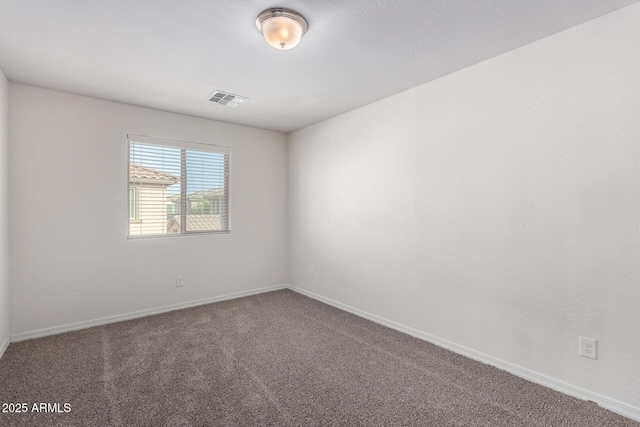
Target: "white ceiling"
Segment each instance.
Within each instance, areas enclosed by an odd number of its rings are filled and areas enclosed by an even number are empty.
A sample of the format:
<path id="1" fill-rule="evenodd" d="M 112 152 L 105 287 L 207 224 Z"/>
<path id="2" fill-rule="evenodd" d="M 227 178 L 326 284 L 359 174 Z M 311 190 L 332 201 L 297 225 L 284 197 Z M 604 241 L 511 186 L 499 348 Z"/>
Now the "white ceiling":
<path id="1" fill-rule="evenodd" d="M 0 0 L 0 67 L 11 81 L 175 112 L 284 132 L 295 130 L 416 86 L 623 7 L 640 0 L 271 0 Z M 297 48 L 289 51 L 278 51 L 268 46 L 255 26 L 255 17 L 268 7 L 287 7 L 299 11 L 309 21 L 309 30 Z M 217 89 L 248 97 L 248 101 L 236 108 L 222 107 L 206 100 Z"/>

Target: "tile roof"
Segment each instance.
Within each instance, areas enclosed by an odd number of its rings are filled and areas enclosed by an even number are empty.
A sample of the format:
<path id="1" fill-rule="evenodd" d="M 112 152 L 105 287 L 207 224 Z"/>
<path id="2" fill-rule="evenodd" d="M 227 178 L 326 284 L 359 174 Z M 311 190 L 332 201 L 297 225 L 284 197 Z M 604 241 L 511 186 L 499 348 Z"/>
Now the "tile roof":
<path id="1" fill-rule="evenodd" d="M 221 215 L 187 215 L 187 231 L 216 231 L 222 229 Z M 181 215 L 175 215 L 169 222 L 167 225 L 167 230 L 176 225 L 180 228 Z"/>
<path id="2" fill-rule="evenodd" d="M 133 178 L 144 179 L 171 180 L 175 182 L 179 182 L 180 178 L 170 173 L 161 171 L 150 167 L 143 166 L 135 163 L 130 163 L 129 174 L 131 179 Z"/>
<path id="3" fill-rule="evenodd" d="M 224 188 L 214 188 L 200 191 L 187 195 L 187 198 L 191 200 L 198 199 L 211 199 L 216 196 L 220 196 L 224 195 Z M 180 198 L 180 195 L 176 195 L 171 197 L 170 195 L 169 200 L 173 202 L 179 202 Z"/>

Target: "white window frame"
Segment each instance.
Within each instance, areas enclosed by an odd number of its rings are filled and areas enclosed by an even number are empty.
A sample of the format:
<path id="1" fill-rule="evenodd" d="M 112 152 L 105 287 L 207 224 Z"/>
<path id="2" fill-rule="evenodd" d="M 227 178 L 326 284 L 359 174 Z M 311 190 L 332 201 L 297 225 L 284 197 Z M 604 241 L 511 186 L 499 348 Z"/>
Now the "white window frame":
<path id="1" fill-rule="evenodd" d="M 171 238 L 181 236 L 230 234 L 232 226 L 231 217 L 231 168 L 232 162 L 231 147 L 214 144 L 196 142 L 165 138 L 134 134 L 127 134 L 127 160 L 126 164 L 127 174 L 127 186 L 128 190 L 135 189 L 136 205 L 135 218 L 130 218 L 130 209 L 127 209 L 127 239 L 133 239 L 158 238 Z M 152 234 L 130 235 L 130 224 L 134 224 L 140 221 L 137 209 L 138 186 L 131 184 L 129 173 L 131 160 L 130 155 L 130 143 L 137 143 L 164 146 L 172 148 L 178 148 L 182 150 L 195 150 L 199 151 L 223 154 L 227 157 L 226 174 L 224 182 L 224 189 L 227 201 L 225 223 L 226 221 L 226 229 L 222 230 L 190 231 L 183 231 L 179 233 Z M 181 228 L 184 229 L 186 222 L 186 216 L 181 211 Z M 183 185 L 180 194 L 182 195 L 186 190 Z M 129 207 L 129 197 L 126 205 Z M 129 196 L 129 190 L 126 194 Z M 184 195 L 185 201 L 187 195 Z"/>

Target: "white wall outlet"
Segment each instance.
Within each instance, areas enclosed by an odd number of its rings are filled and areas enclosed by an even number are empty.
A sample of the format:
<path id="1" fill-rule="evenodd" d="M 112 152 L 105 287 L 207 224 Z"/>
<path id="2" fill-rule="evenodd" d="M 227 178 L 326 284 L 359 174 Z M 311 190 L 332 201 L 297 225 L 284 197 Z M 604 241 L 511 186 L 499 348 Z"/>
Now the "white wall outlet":
<path id="1" fill-rule="evenodd" d="M 183 287 L 184 285 L 184 279 L 182 275 L 177 275 L 176 278 L 176 287 Z"/>
<path id="2" fill-rule="evenodd" d="M 594 359 L 597 359 L 597 340 L 590 338 L 580 336 L 580 345 L 579 354 L 582 356 Z"/>
<path id="3" fill-rule="evenodd" d="M 310 278 L 312 279 L 316 279 L 316 271 L 313 267 L 310 271 Z"/>

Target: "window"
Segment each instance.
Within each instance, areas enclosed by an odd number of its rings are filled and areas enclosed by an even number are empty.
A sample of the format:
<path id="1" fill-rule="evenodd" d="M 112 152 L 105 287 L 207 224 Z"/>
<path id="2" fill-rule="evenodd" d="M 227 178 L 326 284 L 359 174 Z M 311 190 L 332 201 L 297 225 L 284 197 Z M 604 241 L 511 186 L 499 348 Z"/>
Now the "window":
<path id="1" fill-rule="evenodd" d="M 130 187 L 129 190 L 129 219 L 131 220 L 135 220 L 136 218 L 136 189 Z"/>
<path id="2" fill-rule="evenodd" d="M 128 159 L 129 187 L 129 237 L 156 236 L 175 234 L 218 233 L 229 232 L 229 179 L 230 149 L 226 147 L 139 136 L 129 134 L 128 141 L 129 155 Z"/>

